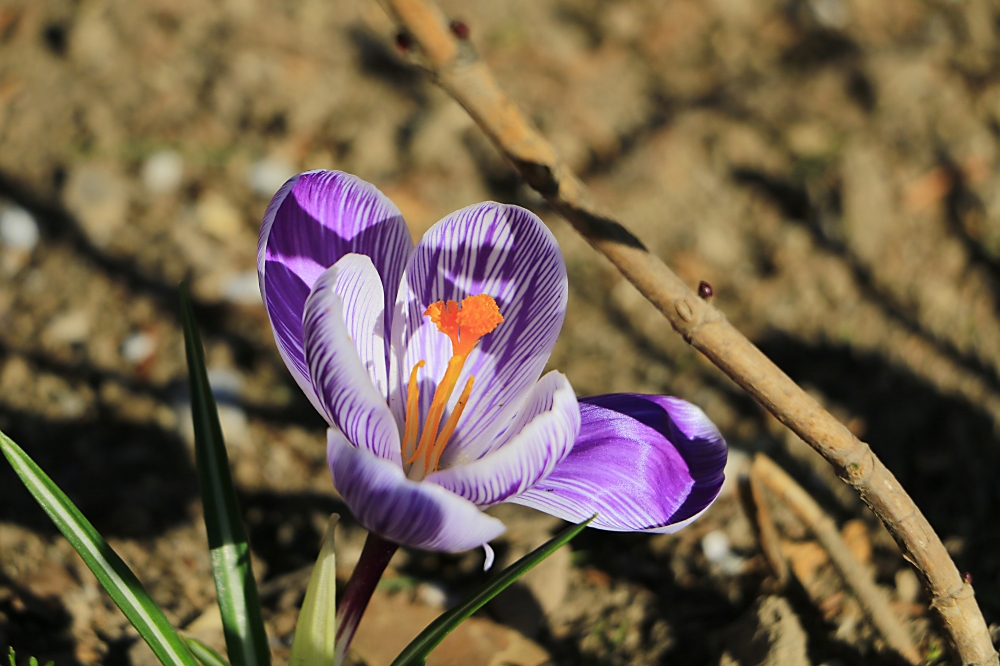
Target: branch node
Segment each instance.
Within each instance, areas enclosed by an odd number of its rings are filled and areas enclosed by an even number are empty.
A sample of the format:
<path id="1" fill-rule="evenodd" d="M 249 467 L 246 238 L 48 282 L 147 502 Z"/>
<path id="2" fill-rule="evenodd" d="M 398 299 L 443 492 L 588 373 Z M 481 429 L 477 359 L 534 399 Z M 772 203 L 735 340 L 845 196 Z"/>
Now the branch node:
<path id="1" fill-rule="evenodd" d="M 946 606 L 952 606 L 960 601 L 974 598 L 974 590 L 971 584 L 963 581 L 959 587 L 946 593 L 934 596 L 930 603 L 932 607 L 939 609 Z"/>
<path id="2" fill-rule="evenodd" d="M 842 470 L 841 477 L 848 484 L 857 489 L 867 486 L 876 466 L 874 456 L 868 444 L 856 439 L 855 451 L 848 455 Z"/>
<path id="3" fill-rule="evenodd" d="M 551 168 L 547 165 L 520 159 L 512 158 L 515 167 L 530 186 L 543 196 L 553 196 L 559 193 L 559 182 Z"/>
<path id="4" fill-rule="evenodd" d="M 680 298 L 675 303 L 675 309 L 679 317 L 684 321 L 689 323 L 693 321 L 694 317 L 694 313 L 690 304 L 684 298 Z"/>

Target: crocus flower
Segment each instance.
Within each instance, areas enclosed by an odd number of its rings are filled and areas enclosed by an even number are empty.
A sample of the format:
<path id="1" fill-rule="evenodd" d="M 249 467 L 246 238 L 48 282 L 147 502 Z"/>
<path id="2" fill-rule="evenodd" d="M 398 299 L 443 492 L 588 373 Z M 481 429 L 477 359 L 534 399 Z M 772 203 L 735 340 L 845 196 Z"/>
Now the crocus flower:
<path id="1" fill-rule="evenodd" d="M 677 398 L 629 394 L 605 395 L 578 400 L 565 376 L 555 370 L 541 376 L 563 322 L 568 290 L 565 265 L 553 235 L 535 215 L 523 208 L 490 202 L 467 207 L 441 220 L 414 246 L 399 209 L 374 186 L 341 172 L 315 171 L 294 177 L 277 192 L 264 217 L 258 250 L 260 288 L 281 355 L 301 389 L 328 423 L 328 459 L 335 486 L 362 526 L 394 543 L 453 553 L 486 544 L 504 531 L 503 523 L 481 509 L 502 502 L 520 503 L 577 523 L 597 514 L 591 526 L 616 531 L 674 532 L 708 508 L 721 487 L 727 448 L 718 430 L 698 408 Z"/>

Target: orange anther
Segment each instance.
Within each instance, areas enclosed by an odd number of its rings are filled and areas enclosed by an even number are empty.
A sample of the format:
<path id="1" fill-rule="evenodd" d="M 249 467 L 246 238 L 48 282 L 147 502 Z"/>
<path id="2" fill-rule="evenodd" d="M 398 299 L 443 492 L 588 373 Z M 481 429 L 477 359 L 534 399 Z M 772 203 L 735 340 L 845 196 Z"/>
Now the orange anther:
<path id="1" fill-rule="evenodd" d="M 457 356 L 466 356 L 483 336 L 493 331 L 504 319 L 495 300 L 486 293 L 465 297 L 460 305 L 455 301 L 439 301 L 430 305 L 424 313 L 437 326 L 439 331 L 449 336 L 453 346 L 453 353 Z"/>
<path id="2" fill-rule="evenodd" d="M 439 301 L 429 305 L 423 315 L 430 317 L 431 322 L 437 326 L 438 330 L 451 338 L 453 345 L 457 345 L 458 341 L 459 329 L 458 314 L 459 316 L 459 304 L 455 301 Z"/>

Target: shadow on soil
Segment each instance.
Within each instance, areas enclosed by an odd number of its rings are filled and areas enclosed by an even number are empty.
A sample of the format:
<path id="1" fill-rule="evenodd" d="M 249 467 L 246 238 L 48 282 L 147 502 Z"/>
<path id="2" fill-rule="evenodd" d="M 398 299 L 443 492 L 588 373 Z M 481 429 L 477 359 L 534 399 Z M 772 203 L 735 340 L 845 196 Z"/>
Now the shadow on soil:
<path id="1" fill-rule="evenodd" d="M 773 336 L 757 345 L 801 386 L 817 388 L 828 401 L 845 409 L 852 416 L 861 418 L 862 437 L 899 480 L 951 550 L 961 571 L 971 572 L 977 584 L 977 595 L 989 622 L 1000 616 L 1000 587 L 996 583 L 1000 569 L 997 511 L 998 499 L 996 476 L 1000 455 L 991 419 L 984 412 L 960 399 L 941 394 L 936 388 L 874 355 L 860 354 L 844 346 L 809 345 L 787 336 Z"/>

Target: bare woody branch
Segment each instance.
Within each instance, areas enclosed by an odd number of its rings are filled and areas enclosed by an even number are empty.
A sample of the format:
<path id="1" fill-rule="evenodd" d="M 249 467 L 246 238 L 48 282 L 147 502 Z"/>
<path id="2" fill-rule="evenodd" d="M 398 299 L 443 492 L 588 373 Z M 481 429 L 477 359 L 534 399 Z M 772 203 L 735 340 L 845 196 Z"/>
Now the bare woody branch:
<path id="1" fill-rule="evenodd" d="M 867 445 L 856 438 L 727 321 L 721 311 L 702 299 L 622 225 L 595 203 L 584 184 L 577 178 L 500 87 L 491 72 L 468 41 L 455 38 L 443 13 L 429 0 L 381 0 L 420 48 L 425 64 L 438 83 L 461 104 L 531 186 L 595 248 L 603 254 L 666 316 L 673 328 L 777 418 L 826 458 L 884 523 L 929 589 L 933 605 L 963 664 L 970 666 L 1000 665 L 971 585 L 963 580 L 933 528 L 887 468 L 875 456 Z"/>

